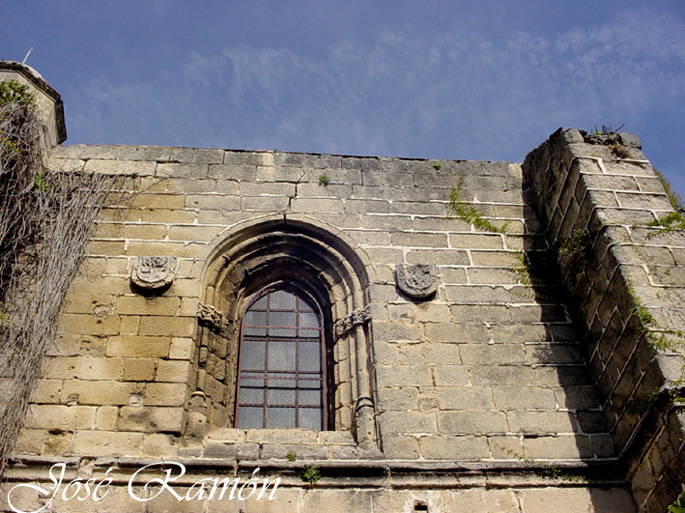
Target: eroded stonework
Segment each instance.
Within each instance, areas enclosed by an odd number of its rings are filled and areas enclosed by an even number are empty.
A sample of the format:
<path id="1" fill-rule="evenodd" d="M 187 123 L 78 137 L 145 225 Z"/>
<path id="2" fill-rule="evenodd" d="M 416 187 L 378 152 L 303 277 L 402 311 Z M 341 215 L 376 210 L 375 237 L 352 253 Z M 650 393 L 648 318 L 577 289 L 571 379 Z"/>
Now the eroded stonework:
<path id="1" fill-rule="evenodd" d="M 410 297 L 418 299 L 425 299 L 435 294 L 438 288 L 438 281 L 439 277 L 437 271 L 436 266 L 432 264 L 417 264 L 411 265 L 397 262 L 395 273 L 397 286 L 403 293 Z"/>
<path id="2" fill-rule="evenodd" d="M 136 258 L 131 274 L 131 280 L 136 286 L 149 291 L 159 290 L 169 286 L 173 281 L 176 270 L 177 260 L 175 257 L 161 256 L 141 256 Z"/>
<path id="3" fill-rule="evenodd" d="M 55 347 L 46 356 L 24 429 L 15 447 L 6 486 L 27 483 L 50 487 L 50 465 L 66 461 L 66 478 L 103 479 L 110 467 L 114 480 L 107 498 L 100 503 L 54 500 L 52 511 L 241 511 L 417 512 L 534 513 L 555 508 L 569 512 L 664 511 L 683 479 L 683 412 L 672 400 L 684 360 L 677 350 L 662 351 L 652 341 L 660 332 L 676 333 L 685 321 L 680 299 L 685 289 L 685 236 L 645 225 L 673 210 L 662 186 L 633 136 L 621 135 L 608 144 L 589 144 L 577 129 L 557 132 L 522 163 L 431 160 L 141 146 L 74 146 L 53 148 L 45 161 L 52 171 L 134 175 L 127 183 L 134 201 L 102 209 L 81 274 L 72 284 Z M 288 282 L 307 291 L 321 308 L 331 429 L 238 429 L 234 427 L 241 318 L 249 302 L 266 286 Z M 257 468 L 284 481 L 273 503 L 190 501 L 182 504 L 169 492 L 144 503 L 132 500 L 125 486 L 140 467 L 163 460 L 183 461 L 190 475 L 177 486 L 185 494 L 197 479 L 227 476 L 248 479 Z M 577 280 L 564 292 L 555 252 L 576 230 L 587 233 L 586 262 L 577 262 Z M 507 229 L 489 232 L 450 216 L 450 198 L 454 189 L 486 219 Z M 318 467 L 321 480 L 306 484 L 301 477 L 306 468 Z M 36 510 L 45 502 L 35 490 L 21 499 Z M 581 305 L 581 318 L 572 320 L 573 304 Z M 137 477 L 133 486 L 145 494 L 143 477 Z M 323 171 L 330 179 L 325 187 L 318 183 Z M 652 317 L 659 327 L 639 324 Z"/>

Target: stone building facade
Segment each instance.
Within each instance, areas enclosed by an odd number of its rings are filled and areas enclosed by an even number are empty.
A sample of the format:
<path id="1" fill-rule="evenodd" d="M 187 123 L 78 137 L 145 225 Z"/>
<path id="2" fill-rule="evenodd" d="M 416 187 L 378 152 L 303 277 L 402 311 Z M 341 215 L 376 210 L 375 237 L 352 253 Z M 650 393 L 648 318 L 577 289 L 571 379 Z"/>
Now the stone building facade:
<path id="1" fill-rule="evenodd" d="M 684 482 L 684 413 L 677 399 L 683 376 L 683 346 L 658 343 L 683 329 L 685 236 L 644 225 L 674 211 L 661 183 L 630 133 L 591 139 L 574 129 L 556 132 L 521 163 L 412 159 L 167 147 L 54 145 L 47 153 L 44 166 L 57 172 L 126 175 L 121 194 L 103 210 L 61 317 L 60 336 L 49 353 L 4 485 L 4 511 L 35 511 L 47 502 L 35 487 L 50 489 L 53 464 L 65 463 L 65 481 L 112 478 L 102 500 L 71 498 L 60 490 L 44 511 L 333 512 L 542 512 L 554 508 L 568 512 L 665 511 Z M 281 479 L 273 501 L 197 495 L 200 479 L 250 478 L 258 467 L 260 478 Z M 161 467 L 141 468 L 161 462 L 175 475 L 181 462 L 187 472 L 172 483 L 178 495 L 145 484 L 164 475 Z M 3 78 L 18 78 L 43 92 L 46 85 L 24 66 L 3 64 Z M 302 307 L 255 306 L 281 292 Z M 67 133 L 54 110 L 46 119 L 49 133 Z M 299 346 L 296 353 L 277 345 L 280 335 Z M 6 504 L 8 490 L 15 486 L 14 504 Z M 275 334 L 265 343 L 256 330 Z M 275 399 L 277 389 L 290 399 Z"/>

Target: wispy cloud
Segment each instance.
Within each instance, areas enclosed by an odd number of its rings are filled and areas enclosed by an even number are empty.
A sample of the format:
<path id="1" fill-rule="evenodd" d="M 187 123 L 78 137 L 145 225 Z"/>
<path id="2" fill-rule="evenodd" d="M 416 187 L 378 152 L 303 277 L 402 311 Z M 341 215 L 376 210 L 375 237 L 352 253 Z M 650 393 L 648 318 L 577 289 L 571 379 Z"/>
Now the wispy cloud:
<path id="1" fill-rule="evenodd" d="M 76 142 L 172 144 L 368 154 L 517 160 L 559 125 L 589 128 L 601 124 L 626 122 L 628 129 L 640 132 L 640 123 L 652 111 L 685 104 L 685 27 L 680 20 L 656 16 L 649 18 L 630 11 L 596 28 L 576 28 L 546 38 L 519 31 L 493 39 L 473 33 L 421 34 L 408 30 L 382 29 L 370 44 L 343 42 L 311 55 L 299 54 L 288 48 L 235 46 L 205 56 L 194 52 L 180 59 L 181 65 L 174 75 L 160 73 L 157 81 L 123 85 L 94 79 L 71 93 L 80 100 L 67 108 L 71 139 Z"/>

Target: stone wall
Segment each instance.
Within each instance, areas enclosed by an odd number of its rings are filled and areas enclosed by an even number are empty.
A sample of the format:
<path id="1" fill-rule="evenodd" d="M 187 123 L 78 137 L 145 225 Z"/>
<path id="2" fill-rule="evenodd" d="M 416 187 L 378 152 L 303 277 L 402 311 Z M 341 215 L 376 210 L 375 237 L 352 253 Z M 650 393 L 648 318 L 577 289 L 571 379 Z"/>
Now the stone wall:
<path id="1" fill-rule="evenodd" d="M 47 165 L 52 170 L 130 175 L 126 189 L 100 217 L 80 276 L 75 280 L 62 318 L 60 339 L 45 361 L 44 374 L 22 437 L 16 446 L 10 482 L 46 477 L 49 465 L 69 458 L 70 470 L 84 476 L 100 476 L 113 465 L 124 484 L 136 467 L 163 458 L 188 462 L 197 476 L 228 474 L 248 475 L 255 466 L 289 481 L 283 492 L 304 512 L 323 497 L 337 504 L 366 504 L 360 511 L 427 511 L 448 511 L 474 503 L 472 511 L 488 511 L 497 503 L 505 511 L 538 511 L 546 500 L 558 500 L 567 511 L 609 511 L 612 500 L 630 507 L 609 430 L 585 364 L 582 346 L 565 305 L 554 265 L 535 213 L 533 192 L 524 184 L 521 165 L 502 162 L 431 161 L 389 158 L 153 147 L 70 146 L 54 148 Z M 235 350 L 235 313 L 252 276 L 296 278 L 294 267 L 327 290 L 334 356 L 336 416 L 332 431 L 240 430 L 230 427 L 230 402 L 221 399 L 230 388 L 230 369 L 216 364 Z M 171 286 L 159 295 L 142 294 L 131 283 L 131 271 L 139 256 L 175 256 L 177 273 Z M 411 298 L 397 288 L 395 274 L 398 264 L 435 264 L 439 280 L 436 294 L 426 299 Z M 296 476 L 306 463 L 320 466 L 324 478 L 312 489 Z M 450 198 L 482 220 L 481 229 L 451 214 Z M 336 329 L 363 311 L 367 317 L 344 331 Z M 219 320 L 212 326 L 197 311 L 215 312 Z M 296 454 L 296 462 L 286 460 L 289 450 Z"/>
<path id="2" fill-rule="evenodd" d="M 630 134 L 585 137 L 577 130 L 560 130 L 527 157 L 523 167 L 525 179 L 537 193 L 541 215 L 547 226 L 548 239 L 560 254 L 566 283 L 572 291 L 579 314 L 585 325 L 584 341 L 595 385 L 608 418 L 617 453 L 625 467 L 640 511 L 665 511 L 685 481 L 685 417 L 682 407 L 684 367 L 683 340 L 685 284 L 683 266 L 685 254 L 685 236 L 681 230 L 667 230 L 647 224 L 674 212 L 662 184 L 640 150 L 639 141 Z"/>

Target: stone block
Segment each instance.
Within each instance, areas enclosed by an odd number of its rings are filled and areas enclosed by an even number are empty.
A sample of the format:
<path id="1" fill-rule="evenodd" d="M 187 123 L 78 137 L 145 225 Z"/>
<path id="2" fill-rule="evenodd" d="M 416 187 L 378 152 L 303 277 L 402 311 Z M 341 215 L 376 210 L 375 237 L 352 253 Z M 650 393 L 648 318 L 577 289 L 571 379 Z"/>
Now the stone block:
<path id="1" fill-rule="evenodd" d="M 189 361 L 171 360 L 160 360 L 157 365 L 157 369 L 155 379 L 158 382 L 177 382 L 186 383 L 189 381 L 192 370 L 192 367 Z"/>
<path id="2" fill-rule="evenodd" d="M 124 370 L 123 377 L 124 381 L 153 381 L 155 378 L 157 366 L 157 359 L 149 358 L 127 358 L 124 362 Z"/>
<path id="3" fill-rule="evenodd" d="M 381 213 L 388 214 L 391 210 L 391 203 L 386 200 L 370 200 L 372 199 L 363 200 L 347 199 L 345 202 L 345 209 L 346 213 L 353 214 Z M 340 197 L 348 197 L 351 193 L 346 194 L 336 194 Z M 326 189 L 328 189 L 333 186 L 327 186 Z M 315 194 L 313 190 L 311 194 Z"/>
<path id="4" fill-rule="evenodd" d="M 258 165 L 256 174 L 255 181 L 260 182 L 290 182 L 297 183 L 302 182 L 306 175 L 305 170 L 298 166 L 274 166 L 270 164 L 265 165 Z"/>
<path id="5" fill-rule="evenodd" d="M 570 459 L 579 459 L 592 458 L 594 454 L 588 437 L 583 435 L 560 435 L 562 436 L 524 438 L 524 447 L 526 457 L 533 459 L 540 460 Z"/>
<path id="6" fill-rule="evenodd" d="M 403 459 L 411 460 L 412 459 L 418 459 L 421 455 L 419 448 L 418 438 L 414 436 L 402 436 L 388 435 L 383 437 L 383 451 L 386 456 L 390 458 Z"/>
<path id="7" fill-rule="evenodd" d="M 66 404 L 75 398 L 78 405 L 125 405 L 129 403 L 132 394 L 137 391 L 136 384 L 117 381 L 65 381 L 62 391 L 61 403 Z"/>
<path id="8" fill-rule="evenodd" d="M 123 363 L 122 358 L 105 358 L 97 356 L 86 356 L 82 357 L 71 357 L 51 358 L 44 360 L 42 371 L 44 377 L 55 379 L 110 380 L 116 380 L 122 377 Z"/>
<path id="9" fill-rule="evenodd" d="M 35 429 L 62 429 L 67 430 L 88 429 L 92 429 L 95 423 L 95 418 L 96 408 L 85 406 L 40 405 L 34 405 L 30 408 L 29 421 L 27 427 Z"/>
<path id="10" fill-rule="evenodd" d="M 409 387 L 393 388 L 383 387 L 378 389 L 378 408 L 383 411 L 401 411 L 416 410 L 418 407 L 418 399 L 419 393 L 417 387 Z"/>
<path id="11" fill-rule="evenodd" d="M 291 212 L 296 213 L 300 212 L 305 213 L 317 213 L 321 212 L 326 213 L 345 213 L 345 207 L 341 199 L 327 199 L 305 198 L 298 198 L 293 199 L 290 205 Z"/>
<path id="12" fill-rule="evenodd" d="M 127 215 L 135 216 L 137 211 L 144 209 L 179 209 L 183 208 L 186 202 L 186 196 L 181 193 L 171 194 L 139 192 L 133 199 L 130 204 L 130 207 L 134 212 Z"/>
<path id="13" fill-rule="evenodd" d="M 244 164 L 244 165 L 230 163 L 232 164 L 210 164 L 208 174 L 208 178 L 215 178 L 223 181 L 230 180 L 234 180 L 240 182 L 250 182 L 254 180 L 256 175 L 256 165 Z"/>
<path id="14" fill-rule="evenodd" d="M 43 447 L 46 437 L 46 431 L 41 429 L 30 429 L 25 426 L 20 432 L 12 449 L 13 452 L 18 453 L 40 454 L 43 453 Z M 0 499 L 0 505 L 2 500 Z"/>
<path id="15" fill-rule="evenodd" d="M 79 314 L 65 314 L 60 317 L 60 328 L 71 334 L 94 335 L 116 335 L 119 333 L 120 319 L 118 315 L 112 315 L 102 318 L 95 317 L 91 315 Z"/>
<path id="16" fill-rule="evenodd" d="M 405 364 L 422 364 L 428 366 L 436 363 L 447 364 L 461 364 L 460 350 L 460 346 L 455 344 L 435 344 L 424 342 L 417 344 L 405 344 L 400 347 L 401 361 Z"/>
<path id="17" fill-rule="evenodd" d="M 118 356 L 137 358 L 153 357 L 166 357 L 168 356 L 171 339 L 167 337 L 137 336 L 119 336 L 117 337 L 110 337 L 107 343 L 106 355 L 111 357 Z M 162 319 L 168 319 L 159 317 L 151 320 Z"/>
<path id="18" fill-rule="evenodd" d="M 136 209 L 134 213 L 136 219 L 143 223 L 168 223 L 191 224 L 197 221 L 198 217 L 198 212 L 195 210 L 158 208 L 149 209 Z"/>
<path id="19" fill-rule="evenodd" d="M 154 433 L 166 432 L 167 433 L 180 433 L 183 427 L 184 413 L 183 408 L 159 408 L 135 406 L 125 406 L 119 409 L 117 424 L 117 431 L 121 432 L 132 431 L 138 431 Z"/>
<path id="20" fill-rule="evenodd" d="M 140 448 L 144 435 L 140 433 L 97 431 L 77 431 L 74 436 L 74 450 L 77 454 L 87 456 L 104 456 L 108 457 L 121 456 L 134 456 L 140 454 Z"/>
<path id="21" fill-rule="evenodd" d="M 476 365 L 484 363 L 509 365 L 522 364 L 527 361 L 526 353 L 522 346 L 510 344 L 460 344 L 460 351 L 463 363 L 467 365 Z"/>
<path id="22" fill-rule="evenodd" d="M 263 196 L 294 197 L 296 196 L 296 192 L 300 190 L 299 188 L 308 184 L 298 184 L 298 185 L 280 182 L 279 183 L 261 182 L 246 182 L 240 184 L 240 194 L 243 196 Z"/>
<path id="23" fill-rule="evenodd" d="M 97 408 L 95 428 L 102 431 L 112 431 L 116 430 L 116 422 L 119 410 L 117 406 L 101 406 Z"/>
<path id="24" fill-rule="evenodd" d="M 290 203 L 290 198 L 286 197 L 274 197 L 242 197 L 240 209 L 244 211 L 271 212 L 284 212 Z"/>
<path id="25" fill-rule="evenodd" d="M 471 381 L 475 385 L 513 385 L 530 386 L 535 385 L 535 373 L 532 367 L 517 365 L 487 365 L 487 362 L 480 362 L 484 365 L 475 365 L 467 367 Z"/>
<path id="26" fill-rule="evenodd" d="M 497 433 L 504 433 L 508 431 L 506 415 L 500 412 L 486 411 L 461 411 L 457 412 L 447 411 L 438 413 L 438 420 L 439 432 L 443 434 L 466 435 L 481 435 Z"/>
<path id="27" fill-rule="evenodd" d="M 136 161 L 114 160 L 102 160 L 92 158 L 86 162 L 84 169 L 85 173 L 118 174 L 129 174 L 139 176 L 155 176 L 155 172 L 157 167 L 157 163 L 153 161 Z"/>
<path id="28" fill-rule="evenodd" d="M 129 315 L 152 316 L 156 316 L 160 315 L 167 316 L 173 316 L 177 314 L 180 306 L 180 298 L 176 297 L 152 296 L 146 297 L 135 295 L 117 297 L 114 302 L 115 310 L 117 313 Z"/>
<path id="29" fill-rule="evenodd" d="M 391 240 L 393 245 L 407 247 L 430 247 L 443 248 L 447 247 L 447 234 L 435 233 L 405 232 L 391 233 Z"/>
<path id="30" fill-rule="evenodd" d="M 469 377 L 467 368 L 462 365 L 444 365 L 440 362 L 437 362 L 432 368 L 432 378 L 436 386 L 440 387 L 443 386 L 449 387 L 454 386 L 464 386 L 469 384 Z"/>
<path id="31" fill-rule="evenodd" d="M 38 404 L 42 404 L 46 403 L 53 404 L 58 403 L 62 388 L 62 379 L 40 379 L 37 384 L 37 385 L 32 394 L 31 401 Z"/>
<path id="32" fill-rule="evenodd" d="M 143 455 L 148 456 L 162 458 L 172 458 L 177 454 L 178 450 L 174 438 L 167 434 L 153 433 L 145 436 L 141 446 L 141 451 Z"/>
<path id="33" fill-rule="evenodd" d="M 412 226 L 412 218 L 408 215 L 399 215 L 369 214 L 361 217 L 362 228 L 375 230 L 400 231 L 410 230 Z"/>
<path id="34" fill-rule="evenodd" d="M 189 337 L 194 335 L 198 323 L 194 317 L 180 317 L 158 316 L 156 317 L 142 317 L 140 323 L 139 331 L 140 335 L 147 336 L 176 337 Z"/>
<path id="35" fill-rule="evenodd" d="M 406 324 L 400 324 L 380 321 L 373 324 L 374 332 L 374 338 L 376 338 L 380 341 L 417 341 L 421 339 L 423 334 L 419 324 L 412 325 Z"/>
<path id="36" fill-rule="evenodd" d="M 406 262 L 410 264 L 432 264 L 442 266 L 465 266 L 470 265 L 470 259 L 467 251 L 432 249 L 410 249 L 406 255 Z"/>
<path id="37" fill-rule="evenodd" d="M 514 270 L 510 269 L 488 268 L 468 268 L 467 271 L 469 283 L 479 285 L 477 284 L 506 285 L 515 285 L 521 283 L 521 275 Z"/>
<path id="38" fill-rule="evenodd" d="M 148 383 L 145 387 L 145 395 L 144 404 L 147 406 L 182 406 L 185 402 L 187 391 L 187 385 L 184 383 Z"/>
<path id="39" fill-rule="evenodd" d="M 169 347 L 169 358 L 176 360 L 189 360 L 192 356 L 195 343 L 193 339 L 189 338 L 180 338 L 172 337 L 170 346 Z"/>
<path id="40" fill-rule="evenodd" d="M 509 387 L 503 386 L 493 388 L 494 400 L 497 408 L 503 410 L 554 410 L 557 406 L 555 395 L 553 391 L 547 388 L 533 387 Z"/>
<path id="41" fill-rule="evenodd" d="M 49 455 L 56 455 L 73 454 L 73 445 L 74 435 L 72 432 L 64 431 L 57 429 L 48 432 L 43 449 L 43 453 Z"/>
<path id="42" fill-rule="evenodd" d="M 428 436 L 419 438 L 419 447 L 422 457 L 429 460 L 440 460 L 473 461 L 487 459 L 490 455 L 486 437 L 462 436 Z"/>
<path id="43" fill-rule="evenodd" d="M 301 511 L 305 512 L 324 511 L 328 513 L 367 512 L 374 511 L 372 491 L 366 490 L 356 490 L 353 494 L 346 490 L 332 490 L 312 488 L 304 491 L 302 498 L 298 500 L 301 505 Z M 286 510 L 279 509 L 271 505 L 277 502 L 275 499 L 271 504 L 261 501 L 263 510 L 255 510 L 256 513 L 276 513 Z M 291 504 L 295 504 L 295 500 L 292 500 Z"/>
<path id="44" fill-rule="evenodd" d="M 516 433 L 531 433 L 540 435 L 545 434 L 570 433 L 578 431 L 577 422 L 571 413 L 551 410 L 545 411 L 523 411 L 519 410 L 506 412 L 510 431 Z"/>
<path id="45" fill-rule="evenodd" d="M 434 413 L 406 412 L 396 412 L 391 411 L 387 412 L 382 412 L 379 416 L 379 423 L 380 429 L 382 434 L 398 435 L 409 434 L 413 435 L 428 434 L 433 434 L 438 432 L 437 420 Z"/>
<path id="46" fill-rule="evenodd" d="M 495 409 L 491 387 L 473 386 L 440 386 L 436 387 L 420 387 L 419 398 L 428 397 L 435 397 L 441 410 L 472 410 L 485 411 Z"/>
<path id="47" fill-rule="evenodd" d="M 462 249 L 504 249 L 502 234 L 478 234 L 456 233 L 449 233 L 449 243 L 451 248 Z"/>

